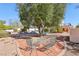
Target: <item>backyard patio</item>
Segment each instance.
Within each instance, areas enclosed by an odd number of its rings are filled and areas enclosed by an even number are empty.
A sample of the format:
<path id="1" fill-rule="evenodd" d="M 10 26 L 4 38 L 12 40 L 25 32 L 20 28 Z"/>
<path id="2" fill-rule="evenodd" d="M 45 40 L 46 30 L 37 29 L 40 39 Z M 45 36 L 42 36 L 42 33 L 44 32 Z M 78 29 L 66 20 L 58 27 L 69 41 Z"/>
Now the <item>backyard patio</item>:
<path id="1" fill-rule="evenodd" d="M 17 54 L 19 55 L 28 56 L 32 55 L 30 56 L 53 56 L 57 55 L 62 51 L 64 47 L 63 44 L 62 44 L 58 42 L 50 42 L 52 43 L 46 42 L 39 42 L 41 43 L 38 42 L 36 43 L 32 41 L 32 44 L 31 41 L 28 40 L 30 39 L 24 40 L 26 39 L 19 39 L 17 40 L 16 41 L 17 45 L 17 49 L 19 53 Z M 35 37 L 34 39 L 36 39 Z M 41 41 L 43 41 L 42 39 Z M 28 42 L 26 42 L 27 40 Z M 39 40 L 39 39 L 38 38 L 38 40 Z M 45 40 L 45 39 L 44 38 L 44 40 Z"/>
<path id="2" fill-rule="evenodd" d="M 27 36 L 23 36 L 21 35 L 19 39 L 17 35 L 17 39 L 15 36 L 16 36 L 16 33 L 14 37 L 10 37 L 0 38 L 0 47 L 3 47 L 1 48 L 0 49 L 0 55 L 4 55 L 9 56 L 9 55 L 14 56 L 18 56 L 16 55 L 23 56 L 21 55 L 26 56 L 53 56 L 60 55 L 60 53 L 63 49 L 64 51 L 64 46 L 63 43 L 64 45 L 63 41 L 57 41 L 57 37 L 56 34 L 52 35 L 48 34 L 50 35 L 46 35 L 39 37 L 38 38 L 35 34 L 36 37 L 30 36 L 32 37 Z"/>
<path id="3" fill-rule="evenodd" d="M 33 36 L 23 36 L 21 35 L 19 39 L 19 36 L 15 34 L 16 35 L 12 37 L 0 38 L 0 47 L 3 47 L 1 48 L 0 49 L 0 55 L 4 55 L 9 56 L 9 55 L 14 56 L 63 56 L 61 55 L 66 56 L 72 56 L 73 54 L 73 56 L 77 55 L 78 56 L 79 55 L 79 51 L 77 50 L 69 49 L 69 47 L 68 49 L 69 45 L 68 46 L 66 41 L 68 41 L 69 38 L 67 37 L 71 34 L 67 33 L 54 33 L 50 34 L 41 36 L 40 37 L 35 35 L 35 37 Z M 18 37 L 15 37 L 16 36 Z"/>

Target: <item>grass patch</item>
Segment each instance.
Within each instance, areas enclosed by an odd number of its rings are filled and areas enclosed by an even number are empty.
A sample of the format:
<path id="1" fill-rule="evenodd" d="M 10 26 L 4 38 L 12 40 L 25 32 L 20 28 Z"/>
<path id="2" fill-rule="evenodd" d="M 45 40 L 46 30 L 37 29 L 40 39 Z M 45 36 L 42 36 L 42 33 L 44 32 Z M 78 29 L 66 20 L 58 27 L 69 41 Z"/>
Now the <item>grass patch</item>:
<path id="1" fill-rule="evenodd" d="M 10 35 L 9 33 L 3 30 L 0 30 L 0 38 L 7 37 L 11 36 Z"/>

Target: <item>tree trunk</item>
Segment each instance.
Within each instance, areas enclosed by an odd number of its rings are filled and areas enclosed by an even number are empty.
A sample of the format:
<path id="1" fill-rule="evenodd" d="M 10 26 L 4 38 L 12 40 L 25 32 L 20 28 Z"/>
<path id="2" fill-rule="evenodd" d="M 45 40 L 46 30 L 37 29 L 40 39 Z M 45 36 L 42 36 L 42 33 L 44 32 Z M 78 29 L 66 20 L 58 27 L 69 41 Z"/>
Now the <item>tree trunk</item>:
<path id="1" fill-rule="evenodd" d="M 41 34 L 45 33 L 44 32 L 44 27 L 41 27 Z"/>
<path id="2" fill-rule="evenodd" d="M 41 34 L 45 33 L 44 32 L 44 28 L 45 28 L 43 20 L 41 18 L 41 27 L 42 25 L 41 30 Z"/>
<path id="3" fill-rule="evenodd" d="M 40 27 L 38 27 L 39 34 L 41 34 L 40 29 Z"/>
<path id="4" fill-rule="evenodd" d="M 25 26 L 22 30 L 22 32 L 27 32 L 27 28 Z"/>
<path id="5" fill-rule="evenodd" d="M 40 36 L 42 35 L 42 31 L 41 27 L 38 27 L 38 29 Z"/>

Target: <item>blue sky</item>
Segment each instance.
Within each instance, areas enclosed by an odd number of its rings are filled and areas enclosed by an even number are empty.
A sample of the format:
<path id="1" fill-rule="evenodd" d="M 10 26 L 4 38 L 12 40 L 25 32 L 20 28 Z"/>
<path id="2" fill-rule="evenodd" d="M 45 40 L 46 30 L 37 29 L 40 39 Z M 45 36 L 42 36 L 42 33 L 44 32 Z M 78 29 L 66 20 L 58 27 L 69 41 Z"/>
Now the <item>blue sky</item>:
<path id="1" fill-rule="evenodd" d="M 7 24 L 11 21 L 20 19 L 19 18 L 18 15 L 18 12 L 16 10 L 16 4 L 14 3 L 3 3 L 1 4 L 0 2 L 0 20 L 4 20 L 8 23 Z M 67 4 L 64 16 L 65 16 L 64 21 L 64 23 L 71 23 L 73 25 L 79 24 L 79 8 L 77 8 L 75 7 L 79 4 Z"/>
<path id="2" fill-rule="evenodd" d="M 79 4 L 67 4 L 66 8 L 65 13 L 64 23 L 72 23 L 70 24 L 75 25 L 79 24 L 79 8 L 76 7 L 79 5 Z"/>
<path id="3" fill-rule="evenodd" d="M 3 3 L 1 4 L 0 2 L 0 20 L 5 20 L 7 24 L 11 21 L 16 20 L 18 20 L 19 16 L 18 18 L 18 13 L 16 9 L 16 4 L 12 3 Z"/>

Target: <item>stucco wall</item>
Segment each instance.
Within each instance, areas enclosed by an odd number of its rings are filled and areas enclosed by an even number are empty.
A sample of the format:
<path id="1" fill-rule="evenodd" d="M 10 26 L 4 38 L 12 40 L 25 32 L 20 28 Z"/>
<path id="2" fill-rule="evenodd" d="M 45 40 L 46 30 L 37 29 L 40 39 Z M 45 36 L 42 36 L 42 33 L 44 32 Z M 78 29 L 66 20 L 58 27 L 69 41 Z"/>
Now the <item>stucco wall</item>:
<path id="1" fill-rule="evenodd" d="M 79 43 L 79 28 L 74 28 L 76 29 L 71 29 L 70 32 L 70 41 L 77 43 Z"/>

